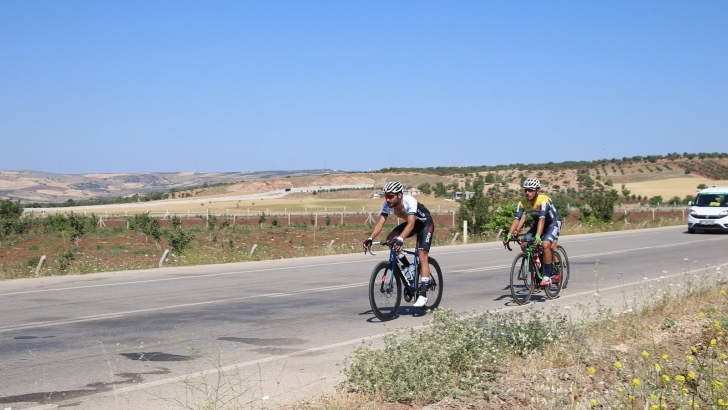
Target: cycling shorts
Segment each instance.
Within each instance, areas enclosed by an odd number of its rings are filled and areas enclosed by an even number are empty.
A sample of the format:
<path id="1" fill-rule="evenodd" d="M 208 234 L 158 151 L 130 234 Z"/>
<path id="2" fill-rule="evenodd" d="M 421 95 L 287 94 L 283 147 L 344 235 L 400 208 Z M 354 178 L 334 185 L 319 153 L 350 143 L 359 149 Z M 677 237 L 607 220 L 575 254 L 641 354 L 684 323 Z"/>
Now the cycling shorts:
<path id="1" fill-rule="evenodd" d="M 558 240 L 560 232 L 561 224 L 561 220 L 556 220 L 544 229 L 542 236 L 542 241 L 544 241 L 552 243 Z M 534 223 L 529 230 L 527 234 L 535 235 L 537 230 L 537 223 Z"/>
<path id="2" fill-rule="evenodd" d="M 425 221 L 416 220 L 415 225 L 412 231 L 407 238 L 417 235 L 417 247 L 422 250 L 429 252 L 434 232 L 434 222 L 429 214 Z M 400 237 L 407 224 L 406 221 L 394 228 L 390 234 L 395 233 Z"/>

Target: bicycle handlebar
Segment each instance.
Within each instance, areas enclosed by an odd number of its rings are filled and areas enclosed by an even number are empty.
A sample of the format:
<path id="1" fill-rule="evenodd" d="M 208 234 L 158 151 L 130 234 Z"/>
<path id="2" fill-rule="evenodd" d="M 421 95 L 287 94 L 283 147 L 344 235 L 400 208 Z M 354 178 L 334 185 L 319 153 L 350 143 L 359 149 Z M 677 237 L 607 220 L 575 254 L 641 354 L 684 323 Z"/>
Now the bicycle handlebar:
<path id="1" fill-rule="evenodd" d="M 365 249 L 365 256 L 367 252 L 372 255 L 375 256 L 378 254 L 374 252 L 372 250 L 372 245 L 376 244 L 384 246 L 393 246 L 394 243 L 389 241 L 382 241 L 378 242 L 374 242 Z"/>
<path id="2" fill-rule="evenodd" d="M 510 242 L 515 242 L 519 244 L 520 245 L 523 241 L 522 239 L 516 236 L 506 242 L 506 247 L 509 251 L 513 251 L 512 250 L 510 246 Z M 528 244 L 532 244 L 534 243 L 534 239 L 530 239 L 532 240 L 528 241 Z M 536 246 L 540 246 L 542 245 L 538 245 Z"/>

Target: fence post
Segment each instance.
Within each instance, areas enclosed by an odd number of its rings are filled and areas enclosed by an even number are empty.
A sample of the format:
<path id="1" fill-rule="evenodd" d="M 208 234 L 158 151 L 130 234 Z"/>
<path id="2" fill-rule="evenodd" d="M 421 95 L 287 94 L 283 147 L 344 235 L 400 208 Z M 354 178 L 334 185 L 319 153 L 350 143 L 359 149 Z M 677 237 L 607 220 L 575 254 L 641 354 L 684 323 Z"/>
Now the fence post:
<path id="1" fill-rule="evenodd" d="M 655 220 L 655 208 L 653 208 L 652 211 L 652 220 Z"/>
<path id="2" fill-rule="evenodd" d="M 35 278 L 40 277 L 40 271 L 46 259 L 46 255 L 42 255 L 35 270 Z"/>
<path id="3" fill-rule="evenodd" d="M 257 244 L 254 244 L 250 251 L 249 256 L 252 256 L 255 251 L 257 248 Z"/>
<path id="4" fill-rule="evenodd" d="M 460 234 L 460 232 L 456 232 L 451 241 L 451 244 L 454 244 Z"/>
<path id="5" fill-rule="evenodd" d="M 159 262 L 159 263 L 158 267 L 162 267 L 169 253 L 169 251 L 170 250 L 166 249 L 163 254 Z"/>
<path id="6" fill-rule="evenodd" d="M 331 240 L 329 244 L 328 243 L 328 248 L 330 251 L 332 247 L 335 241 L 336 240 Z"/>
<path id="7" fill-rule="evenodd" d="M 464 220 L 463 223 L 463 243 L 466 244 L 467 244 L 468 237 L 467 228 L 467 220 Z"/>

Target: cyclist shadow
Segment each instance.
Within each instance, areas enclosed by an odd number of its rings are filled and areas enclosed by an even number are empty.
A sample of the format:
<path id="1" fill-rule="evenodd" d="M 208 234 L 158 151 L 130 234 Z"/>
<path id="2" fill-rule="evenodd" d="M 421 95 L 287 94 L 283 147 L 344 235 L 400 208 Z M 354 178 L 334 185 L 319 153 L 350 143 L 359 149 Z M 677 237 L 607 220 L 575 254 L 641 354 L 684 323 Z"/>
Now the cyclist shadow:
<path id="1" fill-rule="evenodd" d="M 415 317 L 420 317 L 424 316 L 429 312 L 412 306 L 400 306 L 392 320 L 394 320 L 401 316 L 408 315 Z M 371 309 L 360 313 L 359 315 L 370 315 L 372 316 L 365 321 L 372 323 L 378 322 L 382 322 L 376 317 Z"/>
<path id="2" fill-rule="evenodd" d="M 520 306 L 512 300 L 513 298 L 510 292 L 510 285 L 507 285 L 503 290 L 510 293 L 500 295 L 492 300 L 495 301 L 508 300 L 504 305 L 509 306 Z M 545 302 L 552 299 L 547 298 L 543 292 L 544 291 L 539 291 L 541 292 L 536 292 L 532 293 L 530 297 L 529 302 L 539 303 L 540 302 Z"/>

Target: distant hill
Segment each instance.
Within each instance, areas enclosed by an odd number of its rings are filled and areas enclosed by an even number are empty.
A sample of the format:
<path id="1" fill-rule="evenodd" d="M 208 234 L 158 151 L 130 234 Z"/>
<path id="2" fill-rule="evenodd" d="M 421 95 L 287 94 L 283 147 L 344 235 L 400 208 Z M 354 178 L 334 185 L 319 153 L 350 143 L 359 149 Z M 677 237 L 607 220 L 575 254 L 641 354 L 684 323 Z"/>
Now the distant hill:
<path id="1" fill-rule="evenodd" d="M 278 178 L 322 175 L 340 173 L 341 171 L 322 169 L 313 170 L 244 172 L 216 172 L 206 173 L 184 172 L 162 172 L 129 174 L 117 173 L 101 174 L 60 174 L 28 170 L 12 171 L 0 171 L 0 199 L 8 198 L 26 203 L 39 202 L 63 202 L 68 200 L 79 201 L 95 199 L 114 198 L 158 192 L 166 193 L 172 190 L 183 190 L 188 188 Z"/>
<path id="2" fill-rule="evenodd" d="M 665 199 L 695 194 L 697 185 L 727 184 L 728 178 L 728 153 L 673 154 L 638 156 L 587 161 L 576 161 L 486 166 L 412 168 L 388 168 L 372 172 L 346 172 L 324 169 L 285 171 L 197 173 L 192 172 L 125 174 L 91 174 L 75 175 L 30 171 L 0 171 L 0 199 L 7 198 L 20 201 L 26 205 L 54 203 L 59 206 L 77 205 L 96 205 L 110 203 L 140 202 L 163 199 L 238 195 L 248 192 L 266 192 L 306 186 L 333 186 L 369 184 L 379 187 L 388 180 L 398 179 L 408 187 L 416 187 L 426 183 L 433 187 L 437 184 L 444 185 L 449 193 L 455 190 L 468 190 L 475 178 L 484 178 L 486 195 L 500 198 L 519 197 L 521 181 L 527 177 L 539 177 L 546 193 L 576 195 L 580 192 L 595 189 L 615 189 L 621 192 L 631 191 L 632 200 L 639 201 L 644 197 L 662 195 Z"/>

